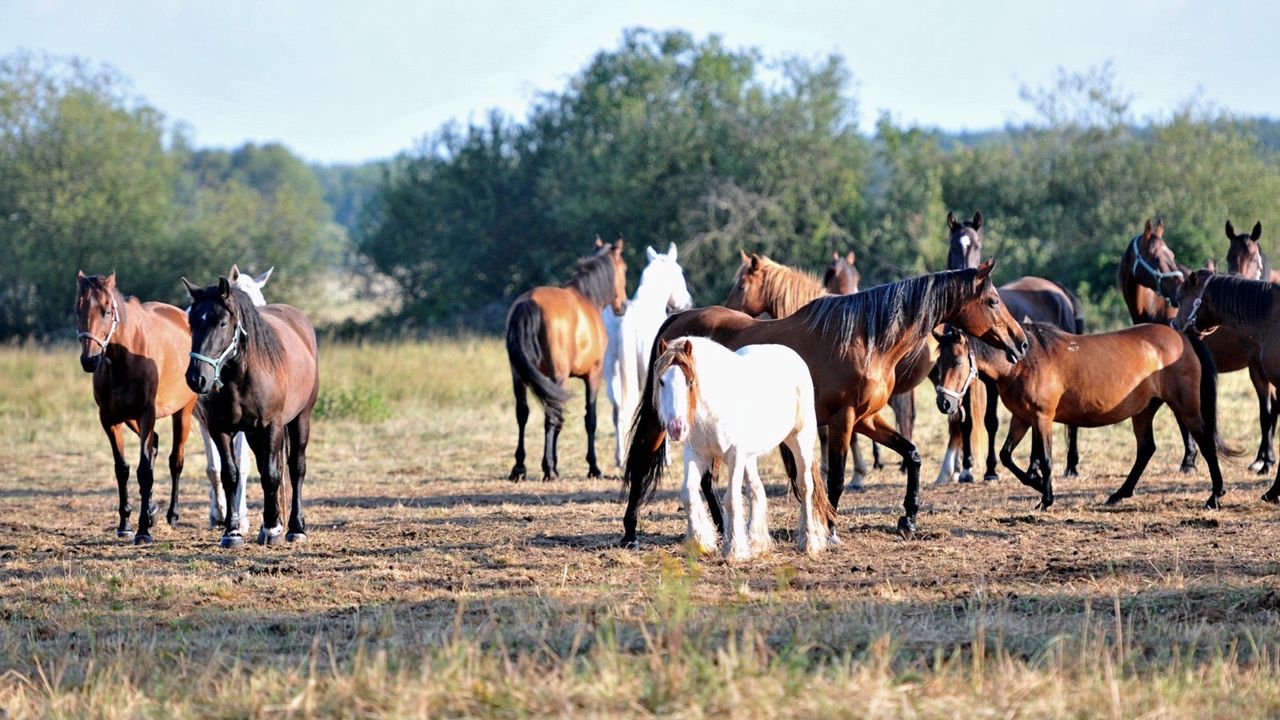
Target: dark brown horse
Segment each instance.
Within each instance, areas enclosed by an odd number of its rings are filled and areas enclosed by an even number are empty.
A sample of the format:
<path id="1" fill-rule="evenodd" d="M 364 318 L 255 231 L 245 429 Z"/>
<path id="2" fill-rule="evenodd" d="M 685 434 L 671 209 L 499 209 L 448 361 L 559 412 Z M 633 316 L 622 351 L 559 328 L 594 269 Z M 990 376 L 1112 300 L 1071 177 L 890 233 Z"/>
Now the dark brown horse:
<path id="1" fill-rule="evenodd" d="M 829 293 L 839 295 L 856 293 L 860 290 L 861 276 L 856 267 L 856 256 L 853 250 L 849 250 L 845 256 L 840 256 L 838 252 L 833 252 L 833 259 L 824 272 L 822 283 Z"/>
<path id="2" fill-rule="evenodd" d="M 1215 274 L 1201 269 L 1190 275 L 1179 289 L 1177 314 L 1173 326 L 1185 332 L 1211 337 L 1229 331 L 1239 338 L 1246 350 L 1250 367 L 1257 367 L 1262 378 L 1273 385 L 1280 383 L 1280 286 L 1268 282 Z M 1280 469 L 1274 484 L 1262 497 L 1267 502 L 1280 502 Z M 1271 422 L 1275 423 L 1275 408 L 1273 404 Z"/>
<path id="3" fill-rule="evenodd" d="M 563 384 L 571 377 L 582 378 L 586 386 L 586 421 L 588 478 L 601 478 L 595 451 L 596 401 L 601 382 L 607 338 L 601 315 L 602 308 L 610 305 L 619 316 L 626 298 L 626 266 L 622 257 L 623 239 L 607 246 L 597 238 L 593 255 L 578 262 L 573 277 L 561 287 L 538 287 L 519 296 L 510 308 L 506 323 L 506 347 L 511 369 L 519 436 L 514 465 L 508 477 L 515 482 L 526 478 L 525 428 L 529 414 L 527 391 L 529 386 L 544 408 L 544 453 L 542 463 L 543 481 L 558 479 L 557 440 L 563 424 L 564 404 L 569 396 Z"/>
<path id="4" fill-rule="evenodd" d="M 746 314 L 716 306 L 687 311 L 669 317 L 657 337 L 668 341 L 686 335 L 709 337 L 732 349 L 758 343 L 777 343 L 794 349 L 809 367 L 815 386 L 817 422 L 828 425 L 828 493 L 833 507 L 838 507 L 848 443 L 854 429 L 900 454 L 908 463 L 904 513 L 897 526 L 906 535 L 914 531 L 919 504 L 919 452 L 879 413 L 895 390 L 897 363 L 924 343 L 935 325 L 951 321 L 1019 359 L 1026 349 L 1025 334 L 1006 310 L 989 277 L 993 264 L 990 260 L 978 268 L 920 276 L 854 294 L 818 298 L 786 318 L 759 321 Z M 644 400 L 636 417 L 623 478 L 630 493 L 624 521 L 623 546 L 634 545 L 638 507 L 660 480 L 667 439 L 652 399 L 653 371 L 647 376 Z M 709 479 L 703 475 L 703 495 L 711 495 Z"/>
<path id="5" fill-rule="evenodd" d="M 154 427 L 159 419 L 173 416 L 173 445 L 169 457 L 171 492 L 167 520 L 173 526 L 179 520 L 177 504 L 186 443 L 197 398 L 182 380 L 190 337 L 187 318 L 181 309 L 159 302 L 140 302 L 137 298 L 123 295 L 117 288 L 115 273 L 105 276 L 88 276 L 78 272 L 75 311 L 82 369 L 93 374 L 93 393 L 99 409 L 99 421 L 111 444 L 118 491 L 118 538 L 133 538 L 136 544 L 152 543 L 154 464 L 160 441 Z M 136 537 L 129 522 L 128 484 L 129 466 L 124 455 L 124 425 L 137 434 L 142 443 L 137 472 L 141 504 Z"/>
<path id="6" fill-rule="evenodd" d="M 263 520 L 256 542 L 264 545 L 307 540 L 302 495 L 312 412 L 319 390 L 318 351 L 314 327 L 299 309 L 278 303 L 256 307 L 250 297 L 221 277 L 217 285 L 201 289 L 182 278 L 193 301 L 189 313 L 192 332 L 186 382 L 201 398 L 201 411 L 221 461 L 223 491 L 229 500 L 239 496 L 239 458 L 232 450 L 232 439 L 237 432 L 243 432 L 255 457 L 264 495 Z M 220 546 L 233 549 L 244 545 L 238 503 L 228 502 Z M 280 495 L 285 461 L 290 481 L 291 499 L 287 535 L 281 525 Z"/>
<path id="7" fill-rule="evenodd" d="M 1052 426 L 1054 422 L 1086 427 L 1101 427 L 1132 418 L 1138 454 L 1125 482 L 1106 502 L 1110 505 L 1130 496 L 1156 448 L 1152 428 L 1153 417 L 1162 404 L 1167 404 L 1199 444 L 1210 470 L 1213 490 L 1205 506 L 1215 509 L 1224 491 L 1217 456 L 1216 377 L 1211 356 L 1203 344 L 1164 325 L 1144 324 L 1114 332 L 1085 335 L 1070 334 L 1048 324 L 1026 323 L 1030 347 L 1023 362 L 1014 365 L 982 343 L 973 342 L 953 326 L 939 334 L 940 353 L 936 373 L 940 379 L 937 398 L 940 411 L 950 414 L 977 373 L 994 380 L 1002 401 L 1012 415 L 1009 432 L 1000 452 L 1001 461 L 1022 483 L 1042 493 L 1041 510 L 1054 503 L 1052 483 Z M 1029 428 L 1033 431 L 1032 459 L 1027 472 L 1018 467 L 1012 454 Z"/>
<path id="8" fill-rule="evenodd" d="M 999 287 L 998 292 L 1015 320 L 1050 323 L 1068 332 L 1083 333 L 1084 325 L 1082 306 L 1078 297 L 1056 282 L 1035 276 L 1025 276 Z M 987 436 L 986 480 L 996 480 L 995 435 L 998 429 L 997 399 L 994 387 L 989 383 L 974 388 L 969 402 L 964 405 L 966 410 L 950 429 L 949 448 L 960 447 L 962 468 L 958 476 L 961 482 L 971 481 L 973 425 L 975 421 L 972 409 L 984 408 L 984 424 Z M 979 210 L 970 221 L 958 221 L 950 211 L 947 217 L 949 236 L 948 269 L 975 267 L 981 259 L 983 243 L 983 216 Z M 1076 476 L 1078 459 L 1077 429 L 1069 424 L 1067 461 L 1064 476 Z M 942 473 L 947 470 L 945 460 Z"/>
<path id="9" fill-rule="evenodd" d="M 1259 243 L 1262 231 L 1261 222 L 1257 222 L 1250 233 L 1236 233 L 1229 219 L 1225 225 L 1225 233 L 1230 243 L 1226 259 L 1228 273 L 1255 280 L 1264 280 L 1275 283 L 1280 281 L 1280 271 L 1271 269 L 1268 257 L 1262 250 Z"/>
<path id="10" fill-rule="evenodd" d="M 1190 269 L 1178 263 L 1173 252 L 1163 240 L 1164 226 L 1161 219 L 1154 226 L 1147 220 L 1142 233 L 1133 238 L 1122 257 L 1118 270 L 1118 284 L 1134 323 L 1153 322 L 1169 324 L 1178 311 L 1176 298 L 1184 279 L 1191 273 Z M 1203 338 L 1213 356 L 1219 373 L 1233 372 L 1247 368 L 1258 401 L 1260 436 L 1259 448 L 1250 469 L 1261 474 L 1268 474 L 1277 461 L 1273 445 L 1275 422 L 1273 417 L 1274 389 L 1255 362 L 1250 361 L 1249 341 L 1229 327 Z M 1181 427 L 1184 449 L 1181 472 L 1194 472 L 1196 447 L 1186 429 Z"/>

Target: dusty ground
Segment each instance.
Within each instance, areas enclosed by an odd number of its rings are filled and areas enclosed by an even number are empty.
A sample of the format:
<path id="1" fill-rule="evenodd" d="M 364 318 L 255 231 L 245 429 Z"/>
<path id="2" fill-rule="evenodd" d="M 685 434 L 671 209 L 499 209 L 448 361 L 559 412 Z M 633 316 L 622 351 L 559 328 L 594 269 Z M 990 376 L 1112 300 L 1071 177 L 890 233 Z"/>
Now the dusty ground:
<path id="1" fill-rule="evenodd" d="M 618 550 L 621 508 L 618 479 L 586 482 L 580 404 L 575 400 L 562 441 L 561 481 L 508 483 L 515 430 L 504 357 L 494 341 L 442 341 L 429 346 L 336 347 L 325 354 L 325 387 L 386 405 L 389 419 L 331 418 L 316 423 L 304 496 L 311 542 L 299 547 L 220 550 L 207 523 L 207 488 L 198 436 L 191 441 L 178 528 L 158 527 L 155 547 L 137 549 L 114 538 L 115 493 L 107 444 L 96 424 L 90 390 L 71 349 L 0 351 L 0 508 L 0 696 L 12 714 L 233 714 L 270 711 L 276 695 L 314 684 L 314 663 L 329 663 L 342 678 L 370 651 L 382 652 L 392 678 L 405 667 L 437 666 L 443 649 L 464 647 L 514 662 L 485 679 L 589 674 L 573 691 L 475 706 L 476 687 L 451 687 L 451 701 L 407 708 L 398 705 L 275 707 L 275 711 L 359 714 L 587 712 L 731 712 L 743 703 L 676 689 L 652 696 L 659 670 L 641 686 L 607 684 L 591 647 L 612 643 L 622 656 L 716 658 L 744 637 L 758 644 L 766 675 L 786 660 L 788 677 L 835 683 L 821 668 L 883 658 L 888 686 L 920 683 L 926 699 L 949 661 L 961 664 L 970 684 L 988 653 L 1063 695 L 1101 693 L 1098 704 L 1034 706 L 1007 685 L 985 690 L 981 681 L 959 706 L 945 705 L 818 706 L 824 714 L 1094 714 L 1269 714 L 1280 710 L 1274 686 L 1280 643 L 1276 508 L 1257 499 L 1271 482 L 1245 470 L 1256 444 L 1255 407 L 1243 373 L 1222 380 L 1223 434 L 1248 457 L 1223 464 L 1229 492 L 1220 511 L 1204 510 L 1208 473 L 1178 474 L 1179 447 L 1168 411 L 1160 416 L 1157 453 L 1135 497 L 1114 509 L 1101 502 L 1122 481 L 1134 453 L 1129 425 L 1081 432 L 1083 478 L 1057 482 L 1058 501 L 1048 513 L 1035 511 L 1036 498 L 1004 471 L 996 484 L 934 486 L 943 420 L 922 388 L 918 437 L 925 463 L 920 533 L 909 541 L 894 533 L 904 485 L 897 471 L 882 470 L 841 501 L 842 546 L 813 561 L 796 552 L 790 534 L 798 516 L 775 460 L 764 467 L 777 550 L 747 567 L 728 567 L 716 557 L 690 562 L 681 543 L 683 522 L 670 479 L 641 517 L 641 551 Z M 243 706 L 201 707 L 190 697 L 224 698 L 252 667 L 275 668 L 285 692 L 259 688 Z M 1170 680 L 1225 667 L 1232 673 L 1221 692 L 1167 691 Z M 607 473 L 612 463 L 612 427 L 604 411 L 599 443 Z M 132 689 L 117 702 L 101 695 L 116 678 Z M 251 514 L 256 532 L 261 489 L 251 486 Z M 782 705 L 749 703 L 772 714 L 795 714 Z M 1064 440 L 1056 436 L 1060 468 Z"/>

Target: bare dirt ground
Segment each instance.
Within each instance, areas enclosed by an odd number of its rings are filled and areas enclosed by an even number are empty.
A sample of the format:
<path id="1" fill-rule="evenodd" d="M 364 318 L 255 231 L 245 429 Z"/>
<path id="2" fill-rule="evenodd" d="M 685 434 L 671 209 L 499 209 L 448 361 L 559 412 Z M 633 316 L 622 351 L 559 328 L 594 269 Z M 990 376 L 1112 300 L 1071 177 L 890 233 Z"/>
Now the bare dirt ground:
<path id="1" fill-rule="evenodd" d="M 106 440 L 98 429 L 89 386 L 70 348 L 0 351 L 0 595 L 0 716 L 417 715 L 637 714 L 815 716 L 1265 716 L 1280 713 L 1280 589 L 1276 588 L 1279 509 L 1257 500 L 1272 481 L 1246 471 L 1258 441 L 1254 400 L 1243 373 L 1222 378 L 1223 435 L 1247 457 L 1223 463 L 1229 492 L 1220 510 L 1206 510 L 1208 472 L 1179 475 L 1180 444 L 1167 411 L 1158 419 L 1158 450 L 1135 497 L 1112 509 L 1101 503 L 1122 481 L 1134 454 L 1129 425 L 1081 432 L 1083 478 L 1057 481 L 1058 501 L 1049 512 L 1035 511 L 1036 497 L 1003 470 L 998 483 L 934 486 L 944 427 L 928 386 L 920 389 L 917 439 L 925 459 L 920 533 L 906 541 L 893 531 L 903 494 L 903 477 L 888 468 L 871 475 L 864 490 L 846 493 L 840 507 L 842 544 L 814 561 L 796 552 L 791 535 L 798 516 L 775 459 L 762 468 L 770 493 L 775 552 L 744 567 L 730 567 L 716 557 L 689 559 L 682 544 L 683 520 L 671 477 L 642 515 L 640 551 L 619 550 L 621 505 L 619 480 L 586 481 L 580 401 L 575 401 L 561 440 L 561 481 L 506 482 L 515 435 L 505 358 L 497 342 L 448 340 L 430 344 L 325 348 L 324 388 L 388 410 L 388 419 L 360 419 L 358 410 L 316 422 L 304 498 L 311 540 L 302 546 L 221 551 L 207 523 L 207 483 L 198 435 L 189 444 L 179 526 L 156 528 L 156 546 L 138 549 L 114 538 L 115 492 Z M 605 409 L 599 439 L 603 467 L 612 467 L 612 428 Z M 250 485 L 252 526 L 260 523 L 260 487 Z M 530 425 L 537 449 L 542 417 L 536 408 Z M 1060 428 L 1055 443 L 1060 468 L 1065 439 Z"/>

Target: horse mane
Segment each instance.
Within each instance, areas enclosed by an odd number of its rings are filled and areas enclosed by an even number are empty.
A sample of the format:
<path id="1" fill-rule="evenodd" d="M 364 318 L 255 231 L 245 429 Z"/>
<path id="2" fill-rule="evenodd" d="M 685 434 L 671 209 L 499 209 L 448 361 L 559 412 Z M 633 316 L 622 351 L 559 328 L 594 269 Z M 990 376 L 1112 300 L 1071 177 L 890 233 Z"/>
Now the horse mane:
<path id="1" fill-rule="evenodd" d="M 614 282 L 615 278 L 615 266 L 610 256 L 611 246 L 605 246 L 589 257 L 578 260 L 572 278 L 561 287 L 575 289 L 596 305 L 602 306 L 613 301 L 615 292 Z"/>
<path id="2" fill-rule="evenodd" d="M 285 351 L 275 331 L 271 328 L 247 294 L 238 288 L 232 286 L 230 295 L 225 301 L 228 307 L 237 317 L 245 333 L 247 341 L 244 345 L 246 357 L 251 356 L 258 358 L 274 370 L 280 368 L 285 362 Z"/>
<path id="3" fill-rule="evenodd" d="M 790 315 L 813 300 L 828 293 L 820 280 L 812 273 L 778 263 L 766 257 L 761 257 L 761 289 L 768 303 L 778 311 L 777 317 L 784 317 Z"/>
<path id="4" fill-rule="evenodd" d="M 1265 280 L 1255 280 L 1233 275 L 1215 274 L 1209 282 L 1213 286 L 1205 289 L 1205 293 L 1213 298 L 1215 312 L 1226 317 L 1246 322 L 1253 322 L 1265 320 L 1269 317 L 1273 306 L 1275 285 Z"/>
<path id="5" fill-rule="evenodd" d="M 923 275 L 888 284 L 880 285 L 852 295 L 823 296 L 813 301 L 797 312 L 811 333 L 834 336 L 842 353 L 848 353 L 855 338 L 864 338 L 868 354 L 874 351 L 886 352 L 909 332 L 922 337 L 941 321 L 945 315 L 970 294 L 969 287 L 977 273 L 977 269 L 961 269 Z"/>

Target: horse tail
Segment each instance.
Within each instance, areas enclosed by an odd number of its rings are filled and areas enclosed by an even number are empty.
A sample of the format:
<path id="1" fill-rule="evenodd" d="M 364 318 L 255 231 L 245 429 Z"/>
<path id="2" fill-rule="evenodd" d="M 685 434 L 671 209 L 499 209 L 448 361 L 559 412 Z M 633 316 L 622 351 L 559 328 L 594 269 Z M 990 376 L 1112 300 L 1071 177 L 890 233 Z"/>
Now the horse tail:
<path id="1" fill-rule="evenodd" d="M 1064 329 L 1073 328 L 1072 331 L 1076 334 L 1085 334 L 1084 317 L 1084 312 L 1082 302 L 1078 295 L 1057 281 L 1050 280 L 1053 284 L 1057 286 L 1069 302 L 1071 318 L 1064 318 L 1064 321 L 1070 320 L 1060 326 Z"/>
<path id="2" fill-rule="evenodd" d="M 836 522 L 838 518 L 837 512 L 830 502 L 826 485 L 821 475 L 818 457 L 815 456 L 811 466 L 811 472 L 813 480 L 813 503 L 815 519 L 829 526 Z"/>
<path id="3" fill-rule="evenodd" d="M 632 420 L 628 450 L 623 473 L 623 485 L 633 500 L 627 508 L 630 514 L 634 501 L 647 502 L 658 485 L 664 471 L 668 444 L 665 429 L 660 420 L 653 390 L 660 342 L 665 336 L 665 332 L 678 314 L 669 317 L 662 323 L 649 349 L 649 360 L 644 382 L 637 400 L 635 414 Z"/>
<path id="4" fill-rule="evenodd" d="M 1215 360 L 1205 344 L 1200 339 L 1190 335 L 1185 335 L 1200 363 L 1200 399 L 1201 417 L 1206 430 L 1211 431 L 1218 453 L 1230 457 L 1238 457 L 1242 455 L 1242 451 L 1228 445 L 1222 438 L 1218 431 L 1217 418 L 1217 373 Z"/>
<path id="5" fill-rule="evenodd" d="M 512 307 L 508 316 L 506 332 L 506 348 L 511 367 L 521 380 L 531 387 L 535 395 L 544 407 L 547 418 L 554 426 L 563 423 L 564 405 L 568 398 L 567 391 L 538 368 L 543 359 L 541 337 L 543 322 L 541 308 L 532 299 L 526 298 L 517 301 Z"/>

